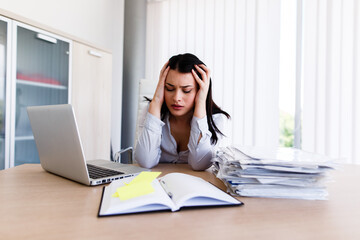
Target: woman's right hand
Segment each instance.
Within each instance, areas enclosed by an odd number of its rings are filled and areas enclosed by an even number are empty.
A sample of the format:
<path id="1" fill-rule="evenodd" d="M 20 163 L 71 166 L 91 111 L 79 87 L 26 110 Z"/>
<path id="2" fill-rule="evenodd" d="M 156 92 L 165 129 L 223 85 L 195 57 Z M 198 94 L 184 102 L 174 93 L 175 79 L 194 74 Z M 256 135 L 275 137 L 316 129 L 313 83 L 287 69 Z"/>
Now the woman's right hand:
<path id="1" fill-rule="evenodd" d="M 164 94 L 165 82 L 168 72 L 170 68 L 168 65 L 169 61 L 167 61 L 160 71 L 159 81 L 153 98 L 149 106 L 149 113 L 159 118 L 160 120 L 161 116 L 161 108 L 164 101 Z"/>

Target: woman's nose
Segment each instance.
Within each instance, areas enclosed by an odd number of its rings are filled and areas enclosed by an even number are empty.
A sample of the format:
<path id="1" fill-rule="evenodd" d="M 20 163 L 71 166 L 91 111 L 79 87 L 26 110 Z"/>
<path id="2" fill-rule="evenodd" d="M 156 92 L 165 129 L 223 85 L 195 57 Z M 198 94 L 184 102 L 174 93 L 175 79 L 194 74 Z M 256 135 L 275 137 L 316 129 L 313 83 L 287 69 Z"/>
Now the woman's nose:
<path id="1" fill-rule="evenodd" d="M 177 90 L 176 90 L 173 97 L 175 99 L 173 100 L 177 102 L 181 100 L 182 96 L 182 95 L 181 91 Z"/>

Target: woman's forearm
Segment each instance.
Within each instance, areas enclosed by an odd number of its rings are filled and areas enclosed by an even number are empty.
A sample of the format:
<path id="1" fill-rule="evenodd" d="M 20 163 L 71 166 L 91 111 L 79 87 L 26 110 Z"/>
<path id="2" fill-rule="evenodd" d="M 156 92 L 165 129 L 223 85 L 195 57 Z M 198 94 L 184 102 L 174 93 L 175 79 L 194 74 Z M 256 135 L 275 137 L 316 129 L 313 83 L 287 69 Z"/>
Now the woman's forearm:
<path id="1" fill-rule="evenodd" d="M 135 151 L 135 159 L 140 166 L 147 168 L 151 168 L 157 165 L 159 161 L 161 154 L 160 146 L 161 144 L 161 140 L 162 126 L 165 124 L 154 116 L 148 113 L 144 123 L 140 130 L 140 135 L 137 141 Z"/>

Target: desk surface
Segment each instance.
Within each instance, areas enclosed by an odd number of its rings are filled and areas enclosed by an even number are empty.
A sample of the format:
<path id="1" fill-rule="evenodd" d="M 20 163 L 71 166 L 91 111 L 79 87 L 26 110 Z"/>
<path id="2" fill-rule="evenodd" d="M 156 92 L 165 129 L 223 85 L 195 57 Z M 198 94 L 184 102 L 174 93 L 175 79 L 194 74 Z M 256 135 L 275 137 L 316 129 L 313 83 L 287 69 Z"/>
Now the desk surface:
<path id="1" fill-rule="evenodd" d="M 332 173 L 335 181 L 328 184 L 328 190 L 330 194 L 328 201 L 317 201 L 255 198 L 238 198 L 246 204 L 240 207 L 230 207 L 191 209 L 183 209 L 178 212 L 158 212 L 99 218 L 97 216 L 102 190 L 102 186 L 92 187 L 85 186 L 65 179 L 46 172 L 37 164 L 26 164 L 0 172 L 0 239 L 27 239 L 31 238 L 40 239 L 113 239 L 117 238 L 134 239 L 233 239 L 237 238 L 246 239 L 265 239 L 269 238 L 278 239 L 360 239 L 360 166 L 348 165 Z M 205 179 L 224 189 L 224 185 L 209 172 L 194 172 L 185 164 L 160 164 L 154 171 L 160 171 L 164 174 L 171 172 L 181 172 L 195 175 Z"/>

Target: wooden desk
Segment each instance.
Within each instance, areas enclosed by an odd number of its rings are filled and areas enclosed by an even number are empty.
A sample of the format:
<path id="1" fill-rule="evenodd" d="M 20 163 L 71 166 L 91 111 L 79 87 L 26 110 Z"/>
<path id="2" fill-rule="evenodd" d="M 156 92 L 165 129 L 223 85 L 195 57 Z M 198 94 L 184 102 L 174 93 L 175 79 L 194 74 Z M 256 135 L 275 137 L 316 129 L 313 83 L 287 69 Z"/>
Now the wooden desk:
<path id="1" fill-rule="evenodd" d="M 158 212 L 111 217 L 97 218 L 97 214 L 103 186 L 91 187 L 85 186 L 62 178 L 46 172 L 37 164 L 20 166 L 10 169 L 0 171 L 0 239 L 122 239 L 252 239 L 360 239 L 360 166 L 349 165 L 333 173 L 335 181 L 327 185 L 330 195 L 329 201 L 316 201 L 254 198 L 238 198 L 246 204 L 240 207 L 191 209 L 184 209 L 178 212 Z M 165 174 L 173 171 L 188 173 L 202 177 L 224 189 L 224 185 L 209 172 L 193 172 L 185 165 L 161 164 L 153 170 L 161 171 Z"/>

